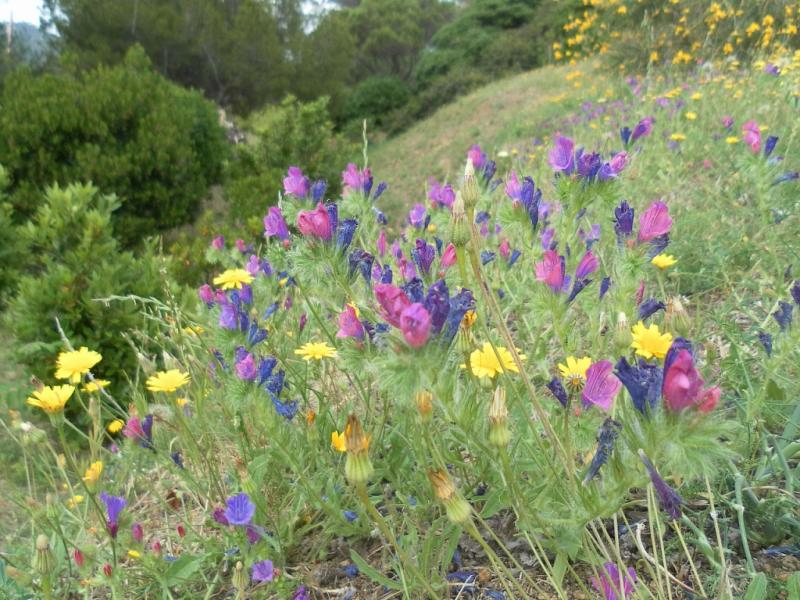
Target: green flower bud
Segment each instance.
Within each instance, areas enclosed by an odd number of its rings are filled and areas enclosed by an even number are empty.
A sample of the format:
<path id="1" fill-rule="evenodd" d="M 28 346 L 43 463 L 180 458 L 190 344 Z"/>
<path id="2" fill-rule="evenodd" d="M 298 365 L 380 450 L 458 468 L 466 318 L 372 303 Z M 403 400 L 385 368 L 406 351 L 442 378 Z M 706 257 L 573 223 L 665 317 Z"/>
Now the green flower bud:
<path id="1" fill-rule="evenodd" d="M 508 425 L 508 414 L 506 402 L 506 393 L 505 389 L 501 387 L 496 387 L 488 414 L 489 420 L 489 440 L 490 444 L 498 448 L 505 448 L 511 440 L 511 434 Z"/>
<path id="2" fill-rule="evenodd" d="M 460 191 L 456 193 L 456 198 L 453 204 L 451 216 L 451 223 L 450 234 L 451 240 L 456 248 L 464 248 L 469 242 L 471 238 L 471 229 L 464 204 L 464 200 Z"/>
<path id="3" fill-rule="evenodd" d="M 480 197 L 480 189 L 477 181 L 475 175 L 474 167 L 471 160 L 467 159 L 465 169 L 464 182 L 462 186 L 461 191 L 463 197 L 464 205 L 468 214 L 471 214 L 474 210 Z"/>
<path id="4" fill-rule="evenodd" d="M 41 534 L 36 538 L 35 551 L 32 564 L 34 571 L 43 576 L 49 575 L 52 571 L 54 567 L 54 559 L 50 548 L 48 536 Z"/>
<path id="5" fill-rule="evenodd" d="M 471 508 L 469 504 L 460 494 L 446 471 L 440 469 L 428 471 L 428 475 L 437 497 L 444 505 L 447 516 L 454 523 L 463 525 L 470 519 L 471 513 Z"/>
<path id="6" fill-rule="evenodd" d="M 248 576 L 241 561 L 237 561 L 233 571 L 232 582 L 234 587 L 241 595 L 246 590 L 249 582 L 248 580 Z"/>

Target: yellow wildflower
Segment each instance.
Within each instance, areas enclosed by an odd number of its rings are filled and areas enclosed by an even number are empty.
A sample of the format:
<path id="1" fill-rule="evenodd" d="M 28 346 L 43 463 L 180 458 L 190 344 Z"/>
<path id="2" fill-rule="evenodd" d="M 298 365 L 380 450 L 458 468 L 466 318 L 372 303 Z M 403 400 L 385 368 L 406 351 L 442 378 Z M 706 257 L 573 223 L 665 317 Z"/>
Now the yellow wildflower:
<path id="1" fill-rule="evenodd" d="M 138 551 L 131 549 L 130 548 L 127 552 L 128 557 L 132 559 L 137 559 L 141 557 L 141 553 Z"/>
<path id="2" fill-rule="evenodd" d="M 729 136 L 727 137 L 726 138 L 726 142 L 729 144 L 735 144 L 739 142 L 740 141 L 738 137 L 736 136 Z"/>
<path id="3" fill-rule="evenodd" d="M 103 465 L 102 461 L 96 461 L 89 466 L 86 470 L 84 475 L 83 480 L 87 485 L 91 485 L 96 483 L 98 481 L 103 470 Z"/>
<path id="4" fill-rule="evenodd" d="M 81 347 L 79 350 L 60 353 L 57 359 L 57 369 L 55 375 L 56 379 L 68 379 L 72 384 L 81 382 L 82 375 L 86 373 L 94 366 L 101 361 L 102 357 L 98 352 L 88 350 L 86 347 Z"/>
<path id="5" fill-rule="evenodd" d="M 294 354 L 302 356 L 305 361 L 317 360 L 321 360 L 324 358 L 331 358 L 337 356 L 335 348 L 331 347 L 327 342 L 309 342 L 294 351 Z"/>
<path id="6" fill-rule="evenodd" d="M 686 119 L 691 121 L 696 120 L 697 116 L 697 114 L 693 112 L 690 111 L 685 114 Z"/>
<path id="7" fill-rule="evenodd" d="M 187 384 L 190 380 L 189 375 L 176 369 L 169 369 L 171 370 L 159 372 L 147 379 L 146 384 L 147 389 L 153 392 L 173 392 Z"/>
<path id="8" fill-rule="evenodd" d="M 331 444 L 334 449 L 339 452 L 346 452 L 347 448 L 346 443 L 345 436 L 344 432 L 340 434 L 336 431 L 331 432 Z"/>
<path id="9" fill-rule="evenodd" d="M 83 502 L 84 498 L 84 496 L 80 495 L 75 495 L 73 496 L 67 500 L 67 507 L 71 509 L 76 507 L 79 504 Z"/>
<path id="10" fill-rule="evenodd" d="M 228 269 L 213 279 L 214 285 L 221 286 L 222 290 L 237 289 L 241 289 L 244 284 L 250 284 L 253 282 L 254 278 L 249 272 L 243 269 Z"/>
<path id="11" fill-rule="evenodd" d="M 674 265 L 678 262 L 672 255 L 661 253 L 652 258 L 651 263 L 655 266 L 662 270 Z"/>
<path id="12" fill-rule="evenodd" d="M 654 357 L 663 359 L 672 343 L 674 337 L 668 332 L 661 333 L 657 325 L 653 324 L 646 328 L 641 320 L 632 329 L 633 342 L 630 347 L 635 349 L 637 354 L 642 356 L 647 359 Z"/>
<path id="13" fill-rule="evenodd" d="M 109 433 L 115 434 L 122 430 L 124 426 L 124 422 L 120 419 L 116 419 L 109 423 L 106 428 Z"/>
<path id="14" fill-rule="evenodd" d="M 106 387 L 110 384 L 110 381 L 102 379 L 95 379 L 88 382 L 82 387 L 83 392 L 91 393 L 98 392 Z"/>
<path id="15" fill-rule="evenodd" d="M 513 360 L 511 353 L 505 347 L 499 346 L 494 347 L 488 342 L 484 342 L 482 349 L 477 349 L 472 352 L 470 356 L 470 365 L 472 373 L 479 378 L 487 377 L 492 378 L 507 371 L 518 373 L 519 371 Z M 520 359 L 524 361 L 527 357 L 524 354 L 520 354 Z M 462 364 L 460 368 L 466 368 L 466 364 Z"/>
<path id="16" fill-rule="evenodd" d="M 578 359 L 572 356 L 568 356 L 566 360 L 566 365 L 559 363 L 558 367 L 562 377 L 565 381 L 568 387 L 578 390 L 582 388 L 586 380 L 586 373 L 592 362 L 589 357 L 585 357 Z"/>
<path id="17" fill-rule="evenodd" d="M 34 391 L 32 397 L 27 398 L 26 404 L 40 408 L 49 414 L 54 414 L 62 412 L 65 405 L 74 392 L 75 388 L 71 385 L 52 386 L 45 386 L 40 390 Z"/>
<path id="18" fill-rule="evenodd" d="M 673 141 L 683 141 L 687 138 L 684 134 L 680 133 L 674 133 L 670 135 L 670 139 Z"/>

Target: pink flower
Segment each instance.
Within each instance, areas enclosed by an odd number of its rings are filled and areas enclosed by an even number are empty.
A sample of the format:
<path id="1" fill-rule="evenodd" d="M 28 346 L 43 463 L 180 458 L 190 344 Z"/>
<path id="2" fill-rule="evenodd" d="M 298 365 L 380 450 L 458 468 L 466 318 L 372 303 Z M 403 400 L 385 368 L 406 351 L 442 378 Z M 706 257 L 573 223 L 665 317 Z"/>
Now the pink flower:
<path id="1" fill-rule="evenodd" d="M 442 254 L 440 261 L 440 265 L 442 269 L 447 269 L 457 262 L 457 252 L 455 246 L 450 242 L 445 248 Z"/>
<path id="2" fill-rule="evenodd" d="M 555 250 L 546 250 L 542 261 L 535 263 L 536 280 L 541 281 L 548 285 L 554 292 L 560 292 L 564 283 L 565 269 L 564 260 Z"/>
<path id="3" fill-rule="evenodd" d="M 748 145 L 749 145 L 753 153 L 759 153 L 761 146 L 761 137 L 760 128 L 754 120 L 747 121 L 742 127 L 743 141 Z"/>
<path id="4" fill-rule="evenodd" d="M 593 364 L 587 369 L 586 376 L 586 382 L 582 394 L 584 407 L 592 403 L 607 412 L 610 411 L 613 401 L 620 389 L 622 384 L 618 378 L 612 374 L 613 365 L 610 361 L 604 360 Z"/>
<path id="5" fill-rule="evenodd" d="M 348 304 L 344 306 L 344 311 L 339 314 L 338 319 L 339 329 L 336 335 L 337 338 L 342 338 L 351 337 L 361 341 L 364 337 L 365 331 L 363 326 L 359 319 L 355 309 L 352 305 Z"/>
<path id="6" fill-rule="evenodd" d="M 431 318 L 429 313 L 421 303 L 413 303 L 401 312 L 399 329 L 400 328 L 406 341 L 414 348 L 421 348 L 427 341 L 429 336 L 431 324 Z"/>
<path id="7" fill-rule="evenodd" d="M 353 163 L 349 163 L 345 171 L 342 172 L 342 179 L 345 188 L 344 190 L 346 194 L 353 191 L 364 192 L 367 184 L 371 179 L 371 172 L 369 168 L 361 170 Z"/>
<path id="8" fill-rule="evenodd" d="M 405 256 L 401 256 L 397 261 L 397 265 L 399 269 L 401 275 L 404 280 L 409 281 L 418 275 L 416 269 L 414 262 L 409 260 Z"/>
<path id="9" fill-rule="evenodd" d="M 510 243 L 506 237 L 501 243 L 498 250 L 501 256 L 507 260 L 510 255 Z"/>
<path id="10" fill-rule="evenodd" d="M 599 263 L 598 259 L 591 251 L 587 251 L 582 258 L 576 269 L 575 277 L 578 279 L 582 279 L 586 277 L 597 270 Z"/>
<path id="11" fill-rule="evenodd" d="M 317 208 L 312 211 L 299 211 L 296 224 L 302 235 L 316 237 L 326 241 L 331 239 L 332 235 L 330 217 L 328 212 L 322 203 L 318 203 Z"/>
<path id="12" fill-rule="evenodd" d="M 302 170 L 298 167 L 290 165 L 287 176 L 283 179 L 284 190 L 286 194 L 290 194 L 299 198 L 304 198 L 308 193 L 310 185 L 309 179 L 305 177 Z"/>
<path id="13" fill-rule="evenodd" d="M 673 221 L 669 215 L 668 207 L 661 201 L 654 201 L 640 217 L 639 222 L 639 229 L 638 240 L 641 242 L 646 242 L 665 234 L 669 233 Z"/>
<path id="14" fill-rule="evenodd" d="M 704 388 L 705 382 L 695 367 L 692 353 L 687 349 L 681 349 L 669 365 L 665 374 L 662 391 L 666 408 L 673 412 L 679 412 L 693 406 L 702 412 L 710 412 L 715 408 L 722 392 L 719 387 Z"/>
<path id="15" fill-rule="evenodd" d="M 224 236 L 220 235 L 214 238 L 211 243 L 211 247 L 219 250 L 224 248 L 225 243 Z"/>
<path id="16" fill-rule="evenodd" d="M 574 142 L 569 138 L 557 134 L 555 141 L 555 145 L 550 151 L 548 155 L 548 162 L 554 171 L 568 174 L 572 173 L 574 166 Z"/>
<path id="17" fill-rule="evenodd" d="M 604 600 L 623 600 L 633 593 L 637 577 L 633 568 L 629 567 L 626 574 L 624 572 L 620 578 L 620 572 L 616 564 L 607 561 L 600 572 L 600 578 L 592 577 L 591 582 L 595 589 L 603 594 Z"/>
<path id="18" fill-rule="evenodd" d="M 289 234 L 287 225 L 280 208 L 276 206 L 271 206 L 263 220 L 266 238 L 276 236 L 280 239 L 288 239 Z"/>
<path id="19" fill-rule="evenodd" d="M 512 171 L 506 183 L 505 188 L 505 192 L 507 196 L 513 200 L 519 200 L 521 196 L 521 190 L 522 188 L 521 183 L 515 171 Z"/>
<path id="20" fill-rule="evenodd" d="M 209 305 L 213 303 L 215 298 L 214 293 L 212 289 L 208 284 L 204 284 L 204 285 L 200 287 L 198 291 L 198 295 L 202 302 Z"/>
<path id="21" fill-rule="evenodd" d="M 382 229 L 380 232 L 376 242 L 376 246 L 380 257 L 383 258 L 386 252 L 387 246 L 387 239 L 385 230 Z"/>
<path id="22" fill-rule="evenodd" d="M 130 417 L 128 420 L 122 432 L 125 437 L 135 440 L 145 439 L 145 433 L 142 427 L 140 419 L 137 417 Z"/>
<path id="23" fill-rule="evenodd" d="M 479 170 L 483 167 L 486 162 L 487 158 L 485 153 L 484 153 L 479 145 L 472 145 L 467 154 L 468 159 L 471 161 L 475 170 Z"/>
<path id="24" fill-rule="evenodd" d="M 403 290 L 391 284 L 379 284 L 375 286 L 375 297 L 381 307 L 381 314 L 386 321 L 395 327 L 400 327 L 401 317 L 403 312 L 411 303 L 407 296 Z"/>

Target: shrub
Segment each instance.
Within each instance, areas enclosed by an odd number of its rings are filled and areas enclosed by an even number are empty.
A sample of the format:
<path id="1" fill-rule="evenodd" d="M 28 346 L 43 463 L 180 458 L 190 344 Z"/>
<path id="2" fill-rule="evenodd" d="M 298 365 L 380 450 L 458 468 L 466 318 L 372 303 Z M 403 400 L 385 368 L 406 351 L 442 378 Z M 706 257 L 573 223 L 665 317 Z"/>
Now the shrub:
<path id="1" fill-rule="evenodd" d="M 7 175 L 5 170 L 0 164 L 0 242 L 0 289 L 0 307 L 4 304 L 5 299 L 14 287 L 19 270 L 19 266 L 23 258 L 22 245 L 20 237 L 19 227 L 13 221 L 13 213 L 12 206 L 6 202 L 3 192 L 7 184 Z"/>
<path id="2" fill-rule="evenodd" d="M 198 93 L 180 88 L 157 74 L 140 48 L 133 48 L 122 64 L 112 68 L 102 67 L 82 75 L 50 74 L 36 77 L 25 71 L 9 75 L 3 91 L 0 119 L 0 161 L 7 167 L 12 184 L 9 192 L 18 220 L 32 215 L 41 201 L 42 190 L 53 183 L 92 182 L 104 193 L 115 193 L 122 204 L 113 219 L 114 228 L 126 245 L 137 242 L 147 233 L 190 221 L 210 183 L 218 179 L 225 150 L 225 141 L 215 108 Z"/>
<path id="3" fill-rule="evenodd" d="M 287 165 L 299 165 L 310 178 L 327 180 L 330 194 L 338 193 L 341 167 L 356 150 L 335 133 L 327 109 L 327 99 L 323 98 L 307 103 L 300 102 L 290 95 L 280 105 L 268 107 L 250 117 L 248 124 L 253 134 L 249 143 L 238 147 L 229 172 L 225 192 L 230 204 L 230 215 L 235 219 L 245 221 L 249 218 L 261 218 L 277 198 L 276 191 L 280 189 Z"/>
<path id="4" fill-rule="evenodd" d="M 87 345 L 105 357 L 99 375 L 118 383 L 124 373 L 135 366 L 135 355 L 122 334 L 144 327 L 140 307 L 131 302 L 100 303 L 97 299 L 118 296 L 163 297 L 164 291 L 159 270 L 162 262 L 147 243 L 139 256 L 122 250 L 112 234 L 111 216 L 120 203 L 114 196 L 101 194 L 96 187 L 88 184 L 74 184 L 64 188 L 54 187 L 48 189 L 32 220 L 21 229 L 30 265 L 19 281 L 17 294 L 9 304 L 4 323 L 17 340 L 17 361 L 29 367 L 32 373 L 44 379 L 52 378 L 54 352 L 63 347 L 53 319 L 58 318 L 66 334 L 76 346 Z"/>
<path id="5" fill-rule="evenodd" d="M 345 115 L 347 119 L 375 119 L 377 123 L 381 123 L 381 117 L 393 110 L 405 105 L 410 95 L 408 86 L 401 80 L 395 77 L 371 77 L 359 83 L 348 98 L 345 108 Z"/>

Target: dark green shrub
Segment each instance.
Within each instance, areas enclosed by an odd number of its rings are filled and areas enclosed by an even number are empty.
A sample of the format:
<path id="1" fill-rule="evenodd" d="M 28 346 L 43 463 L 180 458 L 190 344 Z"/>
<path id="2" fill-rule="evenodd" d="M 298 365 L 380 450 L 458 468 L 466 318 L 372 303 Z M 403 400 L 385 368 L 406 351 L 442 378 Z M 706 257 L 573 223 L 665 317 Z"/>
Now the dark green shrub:
<path id="1" fill-rule="evenodd" d="M 225 189 L 226 196 L 230 204 L 230 216 L 237 220 L 260 219 L 266 213 L 267 207 L 275 202 L 288 166 L 292 165 L 301 167 L 309 178 L 328 180 L 328 196 L 335 197 L 340 188 L 340 173 L 355 154 L 355 148 L 334 132 L 327 108 L 327 97 L 303 104 L 290 95 L 279 106 L 270 106 L 250 117 L 248 125 L 252 133 L 247 144 L 238 146 L 230 168 Z"/>
<path id="2" fill-rule="evenodd" d="M 2 307 L 5 301 L 15 286 L 21 263 L 24 257 L 23 246 L 20 236 L 20 228 L 13 222 L 11 205 L 5 201 L 4 191 L 8 182 L 6 170 L 0 164 L 0 241 L 0 298 L 0 307 Z"/>
<path id="3" fill-rule="evenodd" d="M 144 235 L 190 221 L 210 184 L 220 176 L 226 145 L 215 107 L 198 93 L 180 88 L 157 74 L 141 48 L 133 48 L 122 64 L 112 68 L 100 68 L 82 75 L 50 74 L 36 77 L 27 72 L 13 73 L 5 81 L 0 116 L 0 161 L 8 170 L 11 181 L 10 196 L 18 220 L 32 215 L 41 201 L 43 188 L 54 183 L 92 182 L 105 193 L 115 193 L 122 206 L 113 216 L 114 229 L 126 245 L 138 242 Z"/>
<path id="4" fill-rule="evenodd" d="M 359 83 L 348 98 L 345 107 L 345 117 L 351 120 L 364 118 L 374 120 L 380 124 L 381 117 L 393 110 L 403 106 L 407 103 L 410 95 L 409 87 L 401 79 L 394 77 L 371 77 Z"/>
<path id="5" fill-rule="evenodd" d="M 53 187 L 48 189 L 33 218 L 22 229 L 28 260 L 27 273 L 20 277 L 16 295 L 10 303 L 4 318 L 5 325 L 17 342 L 15 358 L 44 380 L 51 382 L 56 352 L 63 348 L 53 320 L 57 316 L 66 334 L 75 346 L 85 345 L 101 353 L 104 359 L 98 367 L 98 374 L 120 385 L 122 372 L 132 373 L 136 358 L 122 334 L 145 327 L 140 308 L 132 302 L 113 301 L 107 304 L 95 300 L 116 296 L 163 297 L 165 285 L 159 272 L 164 261 L 156 255 L 152 246 L 146 243 L 139 256 L 123 250 L 112 234 L 111 215 L 120 204 L 113 195 L 103 195 L 91 184 L 76 184 L 63 188 Z"/>

